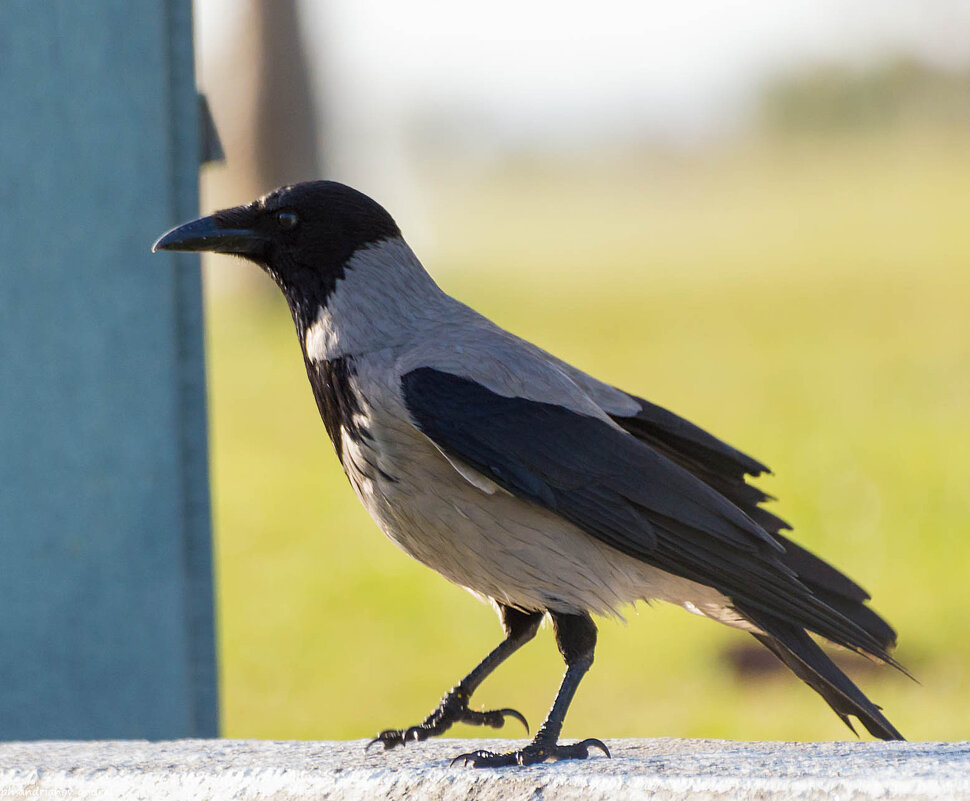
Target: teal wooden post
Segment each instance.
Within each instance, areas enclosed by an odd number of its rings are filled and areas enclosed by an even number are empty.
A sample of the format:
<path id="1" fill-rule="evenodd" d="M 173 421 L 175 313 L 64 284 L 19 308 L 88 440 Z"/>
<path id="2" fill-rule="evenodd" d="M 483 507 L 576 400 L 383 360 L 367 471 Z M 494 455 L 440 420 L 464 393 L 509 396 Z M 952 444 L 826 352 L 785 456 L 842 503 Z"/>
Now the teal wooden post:
<path id="1" fill-rule="evenodd" d="M 194 80 L 190 0 L 49 2 L 6 0 L 0 4 L 0 540 L 0 739 L 216 736 L 217 714 L 200 278 L 197 258 L 188 254 L 151 255 L 150 246 L 160 231 L 197 214 L 198 110 Z"/>

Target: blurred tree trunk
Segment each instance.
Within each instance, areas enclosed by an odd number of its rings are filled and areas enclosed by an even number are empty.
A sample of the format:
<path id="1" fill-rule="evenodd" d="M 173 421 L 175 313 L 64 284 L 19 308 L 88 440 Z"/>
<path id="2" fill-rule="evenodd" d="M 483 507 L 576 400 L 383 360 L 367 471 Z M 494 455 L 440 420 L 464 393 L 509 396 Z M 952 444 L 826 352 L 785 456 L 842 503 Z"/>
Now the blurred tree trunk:
<path id="1" fill-rule="evenodd" d="M 283 184 L 322 177 L 317 130 L 317 104 L 311 75 L 312 69 L 301 34 L 299 0 L 258 0 L 254 10 L 260 43 L 258 84 L 256 94 L 257 115 L 254 129 L 257 181 L 267 190 Z"/>
<path id="2" fill-rule="evenodd" d="M 300 0 L 240 0 L 217 3 L 199 10 L 199 34 L 201 41 L 200 85 L 207 96 L 226 156 L 226 163 L 206 168 L 202 182 L 203 211 L 243 203 L 282 184 L 323 177 L 318 130 L 318 101 L 313 73 L 321 65 L 309 55 L 302 36 Z M 268 293 L 274 289 L 254 271 L 207 271 L 207 285 L 217 291 L 229 285 L 264 287 Z"/>

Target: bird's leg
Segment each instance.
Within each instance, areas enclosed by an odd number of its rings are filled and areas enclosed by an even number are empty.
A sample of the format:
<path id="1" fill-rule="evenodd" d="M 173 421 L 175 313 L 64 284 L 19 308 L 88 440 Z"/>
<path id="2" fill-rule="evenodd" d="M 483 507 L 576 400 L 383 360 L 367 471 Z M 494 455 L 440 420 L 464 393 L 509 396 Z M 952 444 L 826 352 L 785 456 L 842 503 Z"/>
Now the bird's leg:
<path id="1" fill-rule="evenodd" d="M 507 637 L 454 687 L 445 694 L 438 706 L 421 724 L 405 729 L 390 729 L 382 731 L 367 747 L 381 742 L 387 750 L 411 740 L 422 741 L 432 736 L 440 735 L 457 722 L 501 728 L 507 716 L 518 719 L 528 730 L 528 722 L 517 710 L 507 708 L 484 711 L 470 710 L 468 704 L 471 696 L 485 678 L 512 654 L 535 636 L 543 616 L 543 612 L 525 612 L 500 604 L 499 611 Z"/>
<path id="2" fill-rule="evenodd" d="M 558 741 L 566 712 L 581 680 L 592 664 L 596 640 L 596 626 L 587 614 L 575 615 L 552 612 L 551 616 L 554 623 L 557 643 L 566 664 L 566 671 L 554 703 L 546 719 L 531 743 L 521 750 L 500 754 L 482 750 L 460 755 L 453 760 L 452 764 L 460 763 L 477 767 L 498 767 L 518 765 L 529 765 L 549 760 L 586 758 L 591 747 L 600 749 L 609 757 L 609 750 L 602 741 L 592 738 L 568 745 L 559 745 Z"/>

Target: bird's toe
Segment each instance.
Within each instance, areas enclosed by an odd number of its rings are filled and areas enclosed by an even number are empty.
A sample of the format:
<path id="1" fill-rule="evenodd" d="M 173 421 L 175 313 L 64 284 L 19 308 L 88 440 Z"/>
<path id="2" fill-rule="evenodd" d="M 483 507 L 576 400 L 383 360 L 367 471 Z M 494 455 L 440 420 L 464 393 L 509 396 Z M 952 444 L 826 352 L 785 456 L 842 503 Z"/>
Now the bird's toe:
<path id="1" fill-rule="evenodd" d="M 507 717 L 513 718 L 520 722 L 528 733 L 530 729 L 529 725 L 525 717 L 515 709 L 507 708 L 495 710 L 485 710 L 481 711 L 471 710 L 466 707 L 460 719 L 461 722 L 473 725 L 480 725 L 495 728 L 500 728 L 504 726 Z"/>
<path id="2" fill-rule="evenodd" d="M 471 752 L 456 756 L 451 762 L 452 767 L 458 765 L 477 767 L 501 767 L 512 766 L 520 764 L 517 759 L 519 752 L 511 752 L 503 754 L 498 754 L 485 750 L 478 750 Z"/>
<path id="3" fill-rule="evenodd" d="M 567 745 L 542 741 L 534 741 L 522 749 L 500 754 L 484 750 L 479 750 L 457 756 L 451 762 L 452 766 L 461 765 L 479 768 L 489 767 L 526 766 L 544 762 L 571 759 L 588 759 L 590 747 L 601 750 L 607 758 L 611 758 L 611 754 L 607 746 L 600 740 L 592 737 L 582 741 Z"/>
<path id="4" fill-rule="evenodd" d="M 383 744 L 384 750 L 389 750 L 395 747 L 404 745 L 406 741 L 405 736 L 406 732 L 402 730 L 390 729 L 382 731 L 365 746 L 365 751 L 369 751 L 371 747 L 379 743 Z"/>

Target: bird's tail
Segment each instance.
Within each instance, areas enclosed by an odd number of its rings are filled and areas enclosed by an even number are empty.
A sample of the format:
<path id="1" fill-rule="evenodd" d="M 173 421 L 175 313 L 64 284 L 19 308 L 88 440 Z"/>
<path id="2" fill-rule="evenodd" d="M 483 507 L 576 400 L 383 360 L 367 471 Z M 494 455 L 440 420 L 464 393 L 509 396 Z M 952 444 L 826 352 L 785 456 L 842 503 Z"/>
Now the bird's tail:
<path id="1" fill-rule="evenodd" d="M 795 572 L 799 580 L 818 598 L 831 608 L 858 626 L 887 652 L 896 645 L 896 633 L 890 625 L 866 604 L 870 595 L 853 581 L 831 565 L 796 543 L 773 530 L 772 535 L 786 550 L 779 558 L 784 564 Z"/>
<path id="2" fill-rule="evenodd" d="M 848 715 L 854 715 L 872 735 L 884 740 L 904 740 L 903 736 L 849 678 L 834 663 L 804 629 L 763 612 L 739 607 L 740 612 L 762 631 L 753 635 L 779 658 L 793 672 L 820 695 L 851 730 L 856 733 Z"/>

